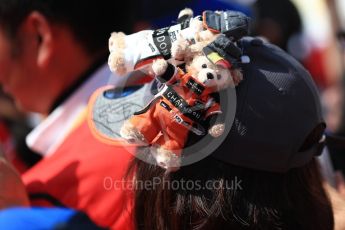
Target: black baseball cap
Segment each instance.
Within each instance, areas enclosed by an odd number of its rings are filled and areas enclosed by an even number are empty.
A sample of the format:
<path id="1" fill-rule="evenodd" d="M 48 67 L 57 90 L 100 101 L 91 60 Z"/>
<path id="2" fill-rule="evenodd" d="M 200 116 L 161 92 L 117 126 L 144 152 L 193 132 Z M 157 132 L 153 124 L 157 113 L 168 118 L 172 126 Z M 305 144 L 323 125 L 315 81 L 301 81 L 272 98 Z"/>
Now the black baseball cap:
<path id="1" fill-rule="evenodd" d="M 276 46 L 254 37 L 245 37 L 236 42 L 243 54 L 250 58 L 250 63 L 237 65 L 242 69 L 243 79 L 236 88 L 236 106 L 235 118 L 229 133 L 224 140 L 211 156 L 221 161 L 235 165 L 248 168 L 273 172 L 285 172 L 292 168 L 299 167 L 309 162 L 315 155 L 319 154 L 322 145 L 319 141 L 325 128 L 325 124 L 323 120 L 317 87 L 309 73 L 301 64 L 283 50 Z M 119 134 L 119 130 L 124 120 L 128 119 L 133 112 L 145 106 L 153 96 L 154 81 L 138 88 L 117 86 L 113 89 L 100 89 L 94 93 L 89 105 L 89 122 L 91 130 L 99 139 L 111 144 L 124 144 Z M 318 126 L 318 137 L 310 140 L 314 141 L 305 147 L 305 142 Z M 206 140 L 204 146 L 209 145 Z"/>
<path id="2" fill-rule="evenodd" d="M 299 167 L 309 162 L 319 152 L 320 144 L 318 139 L 307 148 L 301 148 L 308 137 L 316 127 L 322 127 L 322 132 L 325 128 L 319 98 L 318 90 L 309 72 L 295 59 L 278 47 L 259 38 L 249 37 L 244 37 L 237 43 L 244 55 L 250 56 L 250 64 L 240 64 L 243 74 L 243 81 L 236 87 L 237 103 L 235 118 L 233 125 L 226 139 L 211 156 L 225 162 L 249 168 L 274 172 L 285 172 L 292 168 Z"/>

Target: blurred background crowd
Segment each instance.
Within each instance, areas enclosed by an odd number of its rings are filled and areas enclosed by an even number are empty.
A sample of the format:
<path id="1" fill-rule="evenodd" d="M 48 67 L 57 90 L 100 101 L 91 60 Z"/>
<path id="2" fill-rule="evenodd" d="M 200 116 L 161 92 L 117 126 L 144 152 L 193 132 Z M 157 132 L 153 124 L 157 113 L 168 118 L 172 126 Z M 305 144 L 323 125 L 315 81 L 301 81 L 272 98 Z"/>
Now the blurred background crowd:
<path id="1" fill-rule="evenodd" d="M 214 10 L 227 9 L 241 11 L 252 18 L 251 35 L 259 36 L 277 45 L 292 55 L 309 70 L 319 89 L 325 120 L 327 124 L 327 133 L 335 135 L 345 137 L 345 0 L 188 0 L 176 0 L 171 2 L 160 0 L 138 0 L 136 4 L 135 24 L 132 30 L 133 32 L 145 29 L 156 29 L 171 25 L 176 20 L 176 16 L 181 9 L 189 7 L 194 10 L 195 15 L 199 15 L 204 10 Z M 26 136 L 45 116 L 40 114 L 25 112 L 16 106 L 13 99 L 0 90 L 0 150 L 19 172 L 23 173 L 41 160 L 41 156 L 28 148 L 25 140 Z M 332 169 L 334 180 L 341 181 L 345 173 L 345 147 L 334 145 L 328 149 Z M 345 188 L 343 192 L 345 198 Z"/>
<path id="2" fill-rule="evenodd" d="M 327 125 L 327 132 L 345 137 L 345 102 L 344 98 L 345 76 L 345 2 L 341 0 L 232 0 L 203 0 L 199 1 L 177 0 L 172 4 L 168 4 L 164 1 L 142 0 L 137 2 L 134 31 L 159 28 L 171 25 L 174 21 L 181 8 L 191 7 L 197 16 L 205 9 L 211 10 L 228 9 L 241 11 L 250 16 L 252 21 L 251 35 L 260 36 L 279 46 L 300 61 L 310 72 L 319 88 L 322 101 L 324 115 Z M 24 172 L 42 158 L 26 146 L 25 136 L 45 117 L 39 114 L 26 113 L 17 108 L 10 96 L 0 91 L 0 136 L 1 150 L 20 172 Z M 341 148 L 330 149 L 333 167 L 345 173 L 345 150 Z"/>

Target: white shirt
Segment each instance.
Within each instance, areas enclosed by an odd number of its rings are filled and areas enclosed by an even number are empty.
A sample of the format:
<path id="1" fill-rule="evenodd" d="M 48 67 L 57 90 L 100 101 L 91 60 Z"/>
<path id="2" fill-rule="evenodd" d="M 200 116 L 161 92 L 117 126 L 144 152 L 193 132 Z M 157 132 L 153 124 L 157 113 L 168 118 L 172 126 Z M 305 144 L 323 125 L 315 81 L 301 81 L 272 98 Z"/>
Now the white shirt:
<path id="1" fill-rule="evenodd" d="M 79 117 L 86 108 L 90 97 L 95 90 L 110 83 L 115 84 L 125 79 L 127 77 L 118 77 L 113 75 L 110 71 L 107 64 L 105 64 L 97 69 L 88 80 L 84 83 L 66 100 L 59 106 L 44 120 L 26 137 L 26 142 L 29 147 L 30 148 L 43 156 L 51 155 L 63 142 L 72 129 Z"/>

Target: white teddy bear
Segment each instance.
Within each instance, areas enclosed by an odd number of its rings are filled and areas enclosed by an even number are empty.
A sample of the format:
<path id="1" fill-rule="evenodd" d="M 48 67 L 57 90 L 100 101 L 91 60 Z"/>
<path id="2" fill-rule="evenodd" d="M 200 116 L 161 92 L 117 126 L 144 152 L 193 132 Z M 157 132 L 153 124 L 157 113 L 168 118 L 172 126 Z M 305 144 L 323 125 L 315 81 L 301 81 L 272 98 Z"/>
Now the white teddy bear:
<path id="1" fill-rule="evenodd" d="M 181 50 L 185 50 L 189 46 L 191 51 L 200 49 L 193 44 L 206 44 L 201 42 L 209 41 L 216 34 L 222 33 L 235 40 L 248 33 L 249 25 L 249 19 L 244 14 L 234 11 L 204 11 L 202 15 L 194 17 L 192 10 L 187 8 L 181 11 L 177 19 L 178 24 L 168 27 L 155 30 L 146 30 L 127 35 L 121 32 L 116 32 L 112 33 L 109 42 L 109 49 L 110 53 L 108 63 L 111 71 L 120 75 L 124 75 L 135 70 L 143 70 L 150 74 L 153 60 L 159 58 L 163 58 L 175 65 L 182 64 L 187 53 L 181 53 Z M 178 42 L 172 45 L 177 39 Z"/>

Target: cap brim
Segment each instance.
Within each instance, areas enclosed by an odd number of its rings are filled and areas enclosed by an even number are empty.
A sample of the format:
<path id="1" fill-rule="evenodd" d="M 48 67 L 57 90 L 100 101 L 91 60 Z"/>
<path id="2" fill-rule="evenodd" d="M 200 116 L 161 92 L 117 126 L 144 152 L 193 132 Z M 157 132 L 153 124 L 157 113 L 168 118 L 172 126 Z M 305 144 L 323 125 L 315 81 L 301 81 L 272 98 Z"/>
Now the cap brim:
<path id="1" fill-rule="evenodd" d="M 111 86 L 102 87 L 95 91 L 91 97 L 88 104 L 88 109 L 87 120 L 92 133 L 96 138 L 105 143 L 115 145 L 124 145 L 122 144 L 130 145 L 121 138 L 120 134 L 120 130 L 125 120 L 126 120 L 136 112 L 146 106 L 153 96 L 151 92 L 151 84 L 149 83 L 140 87 L 136 90 L 127 95 L 124 93 L 121 97 L 120 94 L 109 96 L 106 95 L 113 90 L 117 90 L 116 93 L 126 89 L 118 89 Z"/>

